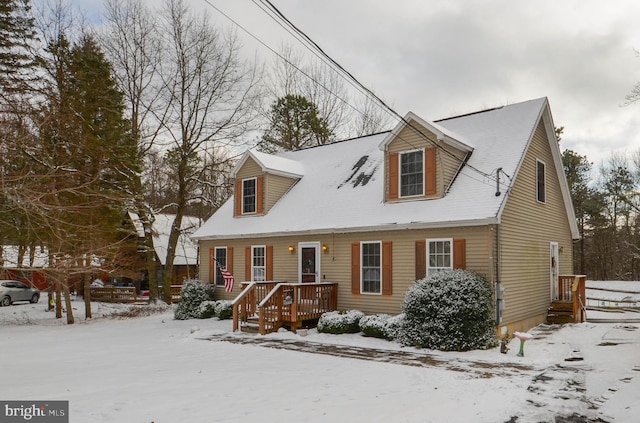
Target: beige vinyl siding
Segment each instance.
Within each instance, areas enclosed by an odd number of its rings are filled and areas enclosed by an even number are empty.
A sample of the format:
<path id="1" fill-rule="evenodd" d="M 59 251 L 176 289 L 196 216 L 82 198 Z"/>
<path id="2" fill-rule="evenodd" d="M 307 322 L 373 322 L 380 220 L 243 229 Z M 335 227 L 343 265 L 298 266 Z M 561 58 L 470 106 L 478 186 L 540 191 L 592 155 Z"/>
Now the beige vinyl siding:
<path id="1" fill-rule="evenodd" d="M 503 316 L 503 325 L 526 321 L 535 324 L 534 320 L 543 320 L 550 302 L 550 242 L 557 242 L 561 251 L 559 256 L 560 274 L 572 274 L 572 241 L 570 228 L 545 128 L 541 121 L 536 130 L 530 147 L 525 157 L 510 194 L 503 215 L 501 227 L 501 279 L 505 288 L 505 300 L 506 306 Z M 538 159 L 546 164 L 546 203 L 538 203 L 536 192 L 536 163 Z"/>
<path id="2" fill-rule="evenodd" d="M 263 213 L 267 213 L 297 181 L 297 179 L 295 179 L 267 173 L 263 174 L 261 167 L 251 158 L 248 158 L 242 167 L 237 173 L 236 178 L 238 180 L 255 177 L 264 176 L 264 184 L 263 188 L 264 192 L 264 208 Z"/>
<path id="3" fill-rule="evenodd" d="M 389 153 L 399 153 L 412 150 L 429 148 L 434 147 L 437 143 L 436 158 L 436 195 L 430 197 L 439 198 L 445 195 L 445 191 L 457 173 L 460 166 L 466 154 L 465 153 L 442 142 L 437 140 L 437 136 L 426 129 L 422 128 L 422 133 L 426 135 L 430 141 L 427 140 L 413 130 L 405 127 L 394 140 L 389 143 L 385 157 L 385 200 L 389 198 L 388 186 L 389 182 L 389 165 L 388 163 Z"/>
<path id="4" fill-rule="evenodd" d="M 248 158 L 243 165 L 236 174 L 236 179 L 239 180 L 255 177 L 262 175 L 262 170 L 260 166 L 252 158 Z"/>
<path id="5" fill-rule="evenodd" d="M 265 193 L 265 208 L 264 212 L 268 213 L 269 211 L 295 183 L 297 180 L 291 178 L 269 174 L 265 174 L 265 183 L 264 187 Z"/>
<path id="6" fill-rule="evenodd" d="M 407 231 L 390 231 L 371 233 L 359 233 L 313 236 L 267 238 L 225 241 L 201 241 L 201 278 L 207 280 L 209 273 L 208 250 L 215 246 L 229 246 L 234 248 L 233 265 L 236 281 L 234 292 L 229 294 L 219 287 L 216 291 L 216 299 L 233 299 L 240 291 L 240 283 L 244 278 L 244 250 L 247 245 L 273 245 L 273 270 L 274 280 L 281 281 L 298 282 L 298 242 L 318 242 L 328 246 L 328 251 L 320 254 L 320 268 L 323 282 L 339 282 L 338 295 L 338 309 L 358 309 L 368 314 L 381 313 L 395 314 L 400 313 L 405 293 L 415 281 L 415 241 L 436 238 L 466 239 L 466 268 L 489 276 L 491 269 L 493 231 L 488 226 L 478 227 Z M 393 258 L 392 276 L 393 280 L 393 295 L 368 294 L 351 295 L 351 244 L 362 241 L 391 241 Z M 296 248 L 293 254 L 288 251 L 289 244 Z"/>

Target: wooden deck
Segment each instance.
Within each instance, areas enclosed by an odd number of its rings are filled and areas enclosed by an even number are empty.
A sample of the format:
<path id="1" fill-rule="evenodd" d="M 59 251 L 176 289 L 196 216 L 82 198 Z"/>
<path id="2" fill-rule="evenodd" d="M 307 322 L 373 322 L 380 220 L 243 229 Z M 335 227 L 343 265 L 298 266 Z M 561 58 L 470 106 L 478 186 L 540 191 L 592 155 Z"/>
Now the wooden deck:
<path id="1" fill-rule="evenodd" d="M 233 315 L 233 331 L 239 330 L 264 334 L 276 331 L 283 326 L 289 327 L 294 332 L 304 324 L 318 319 L 324 312 L 337 310 L 337 283 L 304 283 L 306 284 L 270 281 L 266 282 L 242 282 L 243 290 L 232 303 Z"/>
<path id="2" fill-rule="evenodd" d="M 561 275 L 558 279 L 558 284 L 557 297 L 552 301 L 547 314 L 547 322 L 552 324 L 573 323 L 578 323 L 586 321 L 586 276 L 582 275 Z"/>

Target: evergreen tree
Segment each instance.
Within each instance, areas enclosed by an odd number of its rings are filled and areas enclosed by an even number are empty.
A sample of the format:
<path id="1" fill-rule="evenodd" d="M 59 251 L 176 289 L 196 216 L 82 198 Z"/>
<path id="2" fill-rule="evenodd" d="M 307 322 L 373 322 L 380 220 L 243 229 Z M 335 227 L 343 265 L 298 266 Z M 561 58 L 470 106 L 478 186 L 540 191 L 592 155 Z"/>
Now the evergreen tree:
<path id="1" fill-rule="evenodd" d="M 30 197 L 25 200 L 32 205 L 33 221 L 39 221 L 39 225 L 33 229 L 48 248 L 53 260 L 53 264 L 65 278 L 74 273 L 85 273 L 99 262 L 105 270 L 113 270 L 116 263 L 131 253 L 119 245 L 126 235 L 121 232 L 121 222 L 127 201 L 131 198 L 129 186 L 131 176 L 140 172 L 135 139 L 130 135 L 129 124 L 124 118 L 123 94 L 117 90 L 111 74 L 111 68 L 94 39 L 87 35 L 73 46 L 63 33 L 55 39 L 48 42 L 47 54 L 40 62 L 48 76 L 45 86 L 46 106 L 39 114 L 37 121 L 40 132 L 37 141 L 37 153 L 32 156 L 34 178 L 29 188 Z M 63 288 L 68 289 L 68 282 L 63 280 Z"/>
<path id="2" fill-rule="evenodd" d="M 297 150 L 302 148 L 326 144 L 330 141 L 332 134 L 327 125 L 326 120 L 319 115 L 316 105 L 303 96 L 289 94 L 276 100 L 271 107 L 269 128 L 263 137 L 260 146 L 261 151 L 270 152 Z"/>
<path id="3" fill-rule="evenodd" d="M 26 88 L 25 84 L 30 79 L 34 64 L 34 60 L 30 51 L 31 44 L 36 38 L 34 26 L 34 19 L 30 13 L 31 8 L 29 0 L 0 0 L 0 88 L 5 95 L 17 91 L 22 91 Z"/>

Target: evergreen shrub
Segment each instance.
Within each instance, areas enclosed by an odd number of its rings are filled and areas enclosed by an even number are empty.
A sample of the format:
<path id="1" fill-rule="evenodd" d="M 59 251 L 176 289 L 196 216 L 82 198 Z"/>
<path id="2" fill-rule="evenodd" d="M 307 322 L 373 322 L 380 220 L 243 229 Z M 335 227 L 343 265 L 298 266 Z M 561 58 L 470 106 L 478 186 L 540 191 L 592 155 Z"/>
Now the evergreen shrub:
<path id="1" fill-rule="evenodd" d="M 214 317 L 216 315 L 216 311 L 215 308 L 217 303 L 214 301 L 205 301 L 200 304 L 198 311 L 198 316 L 196 316 L 200 319 L 206 319 Z"/>
<path id="2" fill-rule="evenodd" d="M 197 280 L 187 280 L 182 284 L 181 295 L 181 300 L 174 312 L 174 318 L 178 320 L 184 320 L 196 318 L 199 318 L 200 306 L 203 302 L 211 300 L 214 292 L 210 284 Z"/>
<path id="3" fill-rule="evenodd" d="M 359 322 L 360 330 L 366 336 L 374 337 L 384 339 L 394 339 L 389 330 L 389 323 L 392 316 L 385 314 L 375 314 L 373 315 L 367 315 L 361 318 Z"/>
<path id="4" fill-rule="evenodd" d="M 485 349 L 497 346 L 498 342 L 495 330 L 493 291 L 490 283 L 483 277 L 473 272 L 460 270 L 438 272 L 427 278 L 417 281 L 406 294 L 403 304 L 404 320 L 400 326 L 396 340 L 403 345 L 450 351 L 465 351 L 475 349 Z"/>
<path id="5" fill-rule="evenodd" d="M 349 333 L 357 333 L 360 331 L 359 322 L 362 317 L 364 317 L 364 313 L 356 310 L 350 310 L 348 311 L 333 311 L 322 314 L 318 322 L 317 329 L 320 333 L 342 334 Z"/>
<path id="6" fill-rule="evenodd" d="M 232 319 L 232 302 L 227 300 L 219 300 L 221 301 L 216 301 L 215 306 L 215 315 L 221 320 Z"/>

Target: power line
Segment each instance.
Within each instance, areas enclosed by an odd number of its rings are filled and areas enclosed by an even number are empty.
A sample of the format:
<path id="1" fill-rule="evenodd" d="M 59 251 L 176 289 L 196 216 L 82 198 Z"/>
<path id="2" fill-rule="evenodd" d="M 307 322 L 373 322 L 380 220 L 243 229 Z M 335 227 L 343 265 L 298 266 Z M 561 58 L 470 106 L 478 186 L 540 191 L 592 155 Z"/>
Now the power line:
<path id="1" fill-rule="evenodd" d="M 499 179 L 493 176 L 495 170 L 490 174 L 484 172 L 469 164 L 465 159 L 461 159 L 424 133 L 422 129 L 412 124 L 363 84 L 359 80 L 325 52 L 322 48 L 300 29 L 295 25 L 276 7 L 268 0 L 258 0 L 262 5 L 252 0 L 255 5 L 305 47 L 309 51 L 326 65 L 331 68 L 354 88 L 383 107 L 386 112 L 390 114 L 423 139 L 450 157 L 482 176 L 495 182 Z M 364 113 L 321 83 L 313 78 L 313 77 L 276 51 L 213 4 L 208 0 L 204 0 L 207 4 L 255 40 L 306 77 L 313 81 L 355 111 L 363 115 Z M 414 148 L 419 148 L 409 141 L 397 134 L 398 137 Z M 507 188 L 508 185 L 501 184 Z"/>
<path id="2" fill-rule="evenodd" d="M 331 57 L 314 41 L 303 31 L 296 26 L 276 7 L 272 4 L 270 0 L 260 0 L 263 4 L 267 4 L 274 13 L 278 16 L 291 28 L 324 57 L 340 71 L 361 88 L 365 92 L 399 120 L 409 127 L 421 137 L 462 164 L 463 160 L 461 160 L 452 153 L 443 147 L 436 141 L 433 140 L 419 128 L 412 125 L 405 118 L 392 108 L 372 91 L 361 83 L 358 79 Z M 465 162 L 466 166 L 485 177 L 492 178 L 491 175 L 484 172 Z"/>

